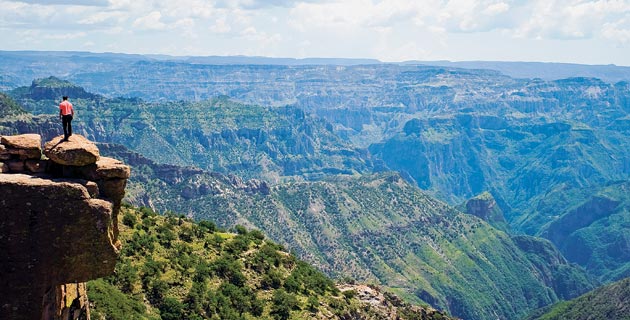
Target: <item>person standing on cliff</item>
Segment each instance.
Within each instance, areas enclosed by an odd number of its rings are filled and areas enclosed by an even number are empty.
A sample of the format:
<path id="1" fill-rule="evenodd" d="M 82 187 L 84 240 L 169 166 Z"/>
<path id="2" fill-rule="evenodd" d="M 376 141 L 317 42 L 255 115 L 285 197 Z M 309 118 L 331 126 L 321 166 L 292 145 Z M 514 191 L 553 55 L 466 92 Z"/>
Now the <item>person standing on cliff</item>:
<path id="1" fill-rule="evenodd" d="M 59 108 L 60 109 L 59 114 L 62 121 L 63 128 L 64 132 L 64 141 L 68 141 L 68 137 L 72 135 L 72 127 L 71 122 L 73 118 L 74 114 L 73 106 L 68 100 L 68 96 L 63 96 L 63 101 L 60 103 Z"/>

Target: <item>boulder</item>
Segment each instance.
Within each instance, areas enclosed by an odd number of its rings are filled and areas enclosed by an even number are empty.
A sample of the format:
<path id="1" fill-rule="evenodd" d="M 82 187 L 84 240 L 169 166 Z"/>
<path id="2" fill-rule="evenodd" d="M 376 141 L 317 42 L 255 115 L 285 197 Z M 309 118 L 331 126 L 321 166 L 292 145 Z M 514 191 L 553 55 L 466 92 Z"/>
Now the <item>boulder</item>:
<path id="1" fill-rule="evenodd" d="M 52 161 L 61 165 L 78 166 L 84 166 L 96 163 L 100 159 L 99 151 L 95 144 L 84 137 L 76 134 L 71 136 L 70 136 L 68 141 L 63 141 L 63 136 L 57 136 L 45 144 L 44 149 L 44 154 Z"/>
<path id="2" fill-rule="evenodd" d="M 6 136 L 2 136 L 0 140 L 2 144 L 0 148 L 0 159 L 9 159 L 11 155 L 17 155 L 21 160 L 32 159 L 41 159 L 41 137 L 37 134 L 21 134 L 23 135 Z"/>
<path id="3" fill-rule="evenodd" d="M 41 136 L 38 134 L 24 134 L 20 135 L 8 136 L 3 136 L 0 138 L 0 142 L 8 148 L 30 150 L 41 150 Z"/>
<path id="4" fill-rule="evenodd" d="M 42 157 L 39 145 L 34 148 L 38 135 L 1 137 L 0 152 L 0 262 L 0 286 L 6 290 L 0 290 L 0 319 L 89 319 L 89 306 L 85 289 L 85 281 L 109 275 L 113 272 L 121 244 L 118 240 L 117 217 L 131 168 L 112 158 L 100 158 L 97 146 L 80 135 L 74 135 L 67 141 L 62 141 L 64 136 L 58 136 L 46 144 L 44 152 L 49 159 Z"/>
<path id="5" fill-rule="evenodd" d="M 82 167 L 79 170 L 86 179 L 94 181 L 104 179 L 128 179 L 130 175 L 130 167 L 126 165 L 122 162 L 116 159 L 111 158 L 107 157 L 100 157 L 96 163 Z"/>

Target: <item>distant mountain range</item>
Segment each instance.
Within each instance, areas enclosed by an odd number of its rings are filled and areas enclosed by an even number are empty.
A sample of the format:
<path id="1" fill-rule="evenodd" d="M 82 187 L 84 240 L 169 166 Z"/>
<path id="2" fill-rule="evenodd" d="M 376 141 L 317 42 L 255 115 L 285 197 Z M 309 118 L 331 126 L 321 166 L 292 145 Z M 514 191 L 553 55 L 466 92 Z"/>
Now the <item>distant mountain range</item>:
<path id="1" fill-rule="evenodd" d="M 98 53 L 71 51 L 0 51 L 0 68 L 2 75 L 0 79 L 0 89 L 6 90 L 19 86 L 28 84 L 32 79 L 46 77 L 51 75 L 78 80 L 72 76 L 82 73 L 105 72 L 123 70 L 130 65 L 140 62 L 169 62 L 202 65 L 242 65 L 299 66 L 346 66 L 386 64 L 393 65 L 415 65 L 436 66 L 466 69 L 479 69 L 494 70 L 515 78 L 538 78 L 546 80 L 555 80 L 573 77 L 582 77 L 597 78 L 610 83 L 615 83 L 621 81 L 630 81 L 630 66 L 602 65 L 588 65 L 565 63 L 541 62 L 468 61 L 419 61 L 385 62 L 374 59 L 322 58 L 278 58 L 247 56 L 177 56 L 146 54 Z M 88 84 L 79 82 L 83 87 Z"/>
<path id="2" fill-rule="evenodd" d="M 122 159 L 132 166 L 133 173 L 127 189 L 127 200 L 134 204 L 146 206 L 159 210 L 183 213 L 196 219 L 209 219 L 224 227 L 240 224 L 261 229 L 269 236 L 328 274 L 381 284 L 411 301 L 423 301 L 461 317 L 476 319 L 509 319 L 524 316 L 529 311 L 556 301 L 573 297 L 592 288 L 594 283 L 581 267 L 570 263 L 546 240 L 526 236 L 512 237 L 472 215 L 467 215 L 429 196 L 393 172 L 374 174 L 354 172 L 350 174 L 329 173 L 311 182 L 298 182 L 308 176 L 298 176 L 285 182 L 281 170 L 275 174 L 283 179 L 274 185 L 261 180 L 244 180 L 225 169 L 226 174 L 212 173 L 196 168 L 157 163 L 119 145 L 99 145 L 103 154 Z M 162 104 L 144 106 L 156 112 L 145 111 L 145 116 L 128 116 L 141 109 L 143 102 L 123 99 L 108 100 L 98 97 L 94 100 L 75 99 L 76 103 L 84 106 L 77 130 L 98 141 L 119 141 L 135 149 L 150 148 L 143 152 L 159 159 L 185 155 L 190 146 L 173 143 L 180 127 L 173 124 L 156 131 L 147 128 L 173 118 L 161 114 Z M 265 122 L 261 119 L 275 119 L 275 114 L 249 107 L 262 117 L 250 123 L 244 106 L 225 100 L 199 104 L 200 110 L 222 109 L 221 113 L 196 112 L 196 116 L 187 119 L 199 119 L 202 131 L 212 132 L 212 121 L 222 120 L 222 127 L 229 127 L 230 113 L 239 112 L 241 131 L 262 121 L 269 132 L 287 125 L 300 127 L 305 122 L 279 121 Z M 40 111 L 54 103 L 46 95 L 63 86 L 81 96 L 80 88 L 59 80 L 47 79 L 26 90 L 22 88 L 13 92 L 25 102 L 24 108 Z M 55 117 L 42 114 L 35 116 L 19 113 L 0 122 L 0 128 L 14 128 L 26 132 L 40 131 L 45 137 L 57 134 L 54 127 Z M 246 136 L 204 152 L 218 159 L 230 154 L 241 154 L 239 145 L 251 145 L 261 134 Z M 300 158 L 309 155 L 308 149 L 277 149 L 278 158 Z M 308 139 L 326 141 L 326 136 L 313 129 L 305 130 Z M 358 158 L 354 152 L 338 153 L 349 159 L 339 162 L 344 166 Z M 165 139 L 143 138 L 147 132 L 163 132 Z M 242 168 L 264 176 L 265 167 L 256 168 L 243 164 Z M 308 167 L 315 168 L 328 153 L 315 157 Z M 15 108 L 10 98 L 5 98 L 5 108 Z M 268 151 L 260 150 L 253 153 L 253 158 Z M 193 112 L 190 103 L 181 109 Z M 43 82 L 51 91 L 40 90 Z M 99 105 L 109 105 L 108 110 L 99 109 Z M 235 159 L 223 161 L 233 166 Z M 109 113 L 118 121 L 108 120 Z M 41 100 L 32 98 L 35 91 Z M 126 126 L 127 118 L 134 125 Z M 284 143 L 292 141 L 285 137 Z"/>
<path id="3" fill-rule="evenodd" d="M 382 282 L 408 299 L 421 299 L 471 319 L 514 318 L 543 305 L 578 295 L 598 281 L 606 283 L 630 276 L 630 197 L 627 191 L 630 178 L 630 82 L 611 80 L 604 75 L 552 80 L 512 77 L 495 70 L 456 67 L 447 62 L 440 66 L 409 64 L 211 64 L 178 58 L 86 53 L 1 52 L 7 59 L 0 60 L 0 85 L 9 96 L 2 96 L 0 133 L 39 132 L 45 137 L 60 133 L 55 114 L 60 93 L 69 92 L 78 109 L 77 130 L 94 140 L 120 145 L 111 149 L 138 161 L 128 190 L 130 201 L 161 210 L 172 210 L 196 217 L 210 217 L 225 227 L 238 223 L 259 228 L 326 272 Z M 623 71 L 625 67 L 560 65 L 558 71 L 546 64 L 541 68 L 562 76 L 567 69 Z M 507 283 L 532 293 L 532 298 L 515 301 Z M 492 280 L 490 288 L 469 279 L 473 273 Z M 422 261 L 432 261 L 436 274 L 423 269 Z M 485 239 L 497 252 L 490 253 L 478 237 Z M 535 72 L 538 64 L 523 67 L 520 72 Z M 454 206 L 491 223 L 458 212 Z M 497 63 L 508 69 L 520 64 Z M 587 277 L 572 262 L 588 270 Z M 558 279 L 572 279 L 572 287 Z"/>

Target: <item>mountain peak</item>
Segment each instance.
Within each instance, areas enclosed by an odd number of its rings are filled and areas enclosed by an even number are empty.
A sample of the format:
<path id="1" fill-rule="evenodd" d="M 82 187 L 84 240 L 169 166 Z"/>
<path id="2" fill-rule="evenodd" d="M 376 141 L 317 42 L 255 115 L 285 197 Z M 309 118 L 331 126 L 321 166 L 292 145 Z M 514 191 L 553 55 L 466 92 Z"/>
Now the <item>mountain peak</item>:
<path id="1" fill-rule="evenodd" d="M 504 217 L 503 212 L 490 192 L 486 191 L 466 201 L 463 207 L 465 213 L 477 216 L 497 228 L 504 231 L 508 229 L 507 223 Z"/>
<path id="2" fill-rule="evenodd" d="M 11 95 L 20 99 L 49 100 L 60 100 L 64 95 L 74 99 L 93 99 L 98 96 L 84 90 L 83 88 L 66 80 L 63 80 L 53 76 L 33 80 L 30 87 L 21 87 L 14 89 L 11 93 Z"/>

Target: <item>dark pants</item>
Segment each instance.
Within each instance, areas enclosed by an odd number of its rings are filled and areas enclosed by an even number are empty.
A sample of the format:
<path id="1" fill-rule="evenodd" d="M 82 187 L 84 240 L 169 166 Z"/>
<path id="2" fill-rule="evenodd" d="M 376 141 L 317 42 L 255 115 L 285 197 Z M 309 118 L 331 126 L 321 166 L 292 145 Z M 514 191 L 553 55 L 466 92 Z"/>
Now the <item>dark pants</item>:
<path id="1" fill-rule="evenodd" d="M 72 134 L 72 127 L 71 122 L 73 118 L 73 116 L 71 115 L 66 115 L 62 116 L 62 122 L 64 133 L 64 139 L 67 140 L 69 136 L 73 135 Z"/>

